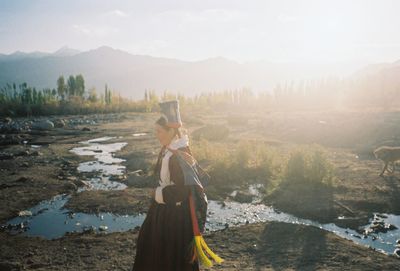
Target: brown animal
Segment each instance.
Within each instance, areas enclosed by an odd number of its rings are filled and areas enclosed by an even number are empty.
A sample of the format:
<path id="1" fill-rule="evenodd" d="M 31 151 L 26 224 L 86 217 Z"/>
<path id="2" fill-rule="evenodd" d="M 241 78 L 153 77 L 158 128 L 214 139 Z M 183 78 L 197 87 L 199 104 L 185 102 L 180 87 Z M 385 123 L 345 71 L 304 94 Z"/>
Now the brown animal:
<path id="1" fill-rule="evenodd" d="M 384 166 L 379 176 L 383 176 L 383 175 L 386 170 L 391 174 L 393 174 L 395 170 L 395 162 L 399 160 L 400 160 L 400 147 L 399 147 L 382 146 L 374 150 L 374 154 L 376 158 L 381 160 L 384 162 Z M 390 162 L 392 166 L 392 170 L 388 170 L 388 166 Z"/>

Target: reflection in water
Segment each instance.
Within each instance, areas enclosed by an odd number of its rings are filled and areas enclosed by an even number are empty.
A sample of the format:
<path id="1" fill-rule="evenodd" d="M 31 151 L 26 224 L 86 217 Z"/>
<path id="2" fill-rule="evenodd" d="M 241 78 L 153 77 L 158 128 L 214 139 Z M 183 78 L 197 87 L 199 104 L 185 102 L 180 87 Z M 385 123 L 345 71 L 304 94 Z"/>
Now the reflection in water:
<path id="1" fill-rule="evenodd" d="M 135 133 L 133 134 L 132 135 L 132 136 L 137 137 L 143 136 L 147 134 L 148 133 Z"/>
<path id="2" fill-rule="evenodd" d="M 298 218 L 292 215 L 285 213 L 276 211 L 272 208 L 262 204 L 230 202 L 225 202 L 221 204 L 218 202 L 209 200 L 209 211 L 206 225 L 206 229 L 211 230 L 224 229 L 227 225 L 234 226 L 243 225 L 249 223 L 268 221 L 276 221 L 295 224 L 300 224 L 314 226 L 334 233 L 341 237 L 351 240 L 359 244 L 370 246 L 382 252 L 392 254 L 396 247 L 396 240 L 400 238 L 400 229 L 396 229 L 385 233 L 375 233 L 377 234 L 367 236 L 361 235 L 354 230 L 342 228 L 332 223 L 323 224 L 310 220 Z M 383 222 L 393 224 L 399 228 L 400 224 L 400 216 L 394 215 L 387 215 L 387 218 L 383 218 Z"/>
<path id="3" fill-rule="evenodd" d="M 128 143 L 122 142 L 107 144 L 101 144 L 97 142 L 102 142 L 116 138 L 114 137 L 103 137 L 99 138 L 81 142 L 82 144 L 86 144 L 89 146 L 78 147 L 74 148 L 70 151 L 78 155 L 93 156 L 97 160 L 93 161 L 83 162 L 79 164 L 78 171 L 83 172 L 95 172 L 99 173 L 98 176 L 90 178 L 88 182 L 89 187 L 82 189 L 99 190 L 122 190 L 126 188 L 126 185 L 118 182 L 108 180 L 110 175 L 122 175 L 125 170 L 125 166 L 119 164 L 126 160 L 114 157 L 112 154 L 122 149 Z"/>
<path id="4" fill-rule="evenodd" d="M 75 213 L 63 208 L 63 207 L 70 198 L 70 195 L 56 195 L 53 199 L 44 201 L 29 210 L 32 212 L 32 216 L 26 217 L 17 217 L 8 221 L 8 227 L 11 233 L 19 233 L 30 236 L 41 236 L 48 239 L 52 239 L 61 237 L 68 232 L 81 232 L 87 230 L 93 230 L 98 232 L 107 227 L 107 232 L 126 231 L 141 225 L 145 217 L 144 213 L 133 216 L 123 215 L 117 215 L 110 213 L 87 214 L 85 213 Z"/>

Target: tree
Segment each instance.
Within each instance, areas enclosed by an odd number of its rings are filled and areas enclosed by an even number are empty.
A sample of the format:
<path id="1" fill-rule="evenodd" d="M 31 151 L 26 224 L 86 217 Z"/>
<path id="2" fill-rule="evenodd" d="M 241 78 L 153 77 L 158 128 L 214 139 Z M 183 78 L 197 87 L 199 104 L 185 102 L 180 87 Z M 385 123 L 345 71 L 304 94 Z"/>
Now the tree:
<path id="1" fill-rule="evenodd" d="M 67 86 L 68 84 L 68 96 L 75 96 L 76 94 L 76 86 L 75 77 L 72 75 L 70 75 L 68 79 Z"/>
<path id="2" fill-rule="evenodd" d="M 57 81 L 57 93 L 60 98 L 61 96 L 61 100 L 64 100 L 65 99 L 66 89 L 65 81 L 63 76 L 60 76 Z"/>
<path id="3" fill-rule="evenodd" d="M 111 90 L 109 90 L 107 84 L 105 86 L 105 92 L 104 96 L 105 104 L 109 105 L 110 104 L 112 103 L 111 94 Z"/>
<path id="4" fill-rule="evenodd" d="M 75 95 L 82 97 L 84 97 L 83 96 L 85 89 L 85 84 L 83 76 L 80 74 L 75 77 L 75 88 L 76 92 Z"/>

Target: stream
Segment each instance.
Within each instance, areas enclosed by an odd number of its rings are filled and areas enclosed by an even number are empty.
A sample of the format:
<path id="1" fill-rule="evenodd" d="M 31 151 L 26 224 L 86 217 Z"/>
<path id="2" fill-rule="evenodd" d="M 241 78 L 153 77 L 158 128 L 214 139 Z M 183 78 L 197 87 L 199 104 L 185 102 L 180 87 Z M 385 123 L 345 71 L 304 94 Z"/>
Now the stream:
<path id="1" fill-rule="evenodd" d="M 292 215 L 278 211 L 268 206 L 260 204 L 258 189 L 260 184 L 249 186 L 249 192 L 255 196 L 255 200 L 251 203 L 241 203 L 233 201 L 222 202 L 209 200 L 208 212 L 206 226 L 206 231 L 213 231 L 235 226 L 264 221 L 276 221 L 288 223 L 308 225 L 320 228 L 333 233 L 341 237 L 362 245 L 370 247 L 386 254 L 392 254 L 400 250 L 396 245 L 400 236 L 400 216 L 396 215 L 375 213 L 369 224 L 364 226 L 364 230 L 371 230 L 371 225 L 379 224 L 384 226 L 393 225 L 384 232 L 374 232 L 364 235 L 347 228 L 342 228 L 332 223 L 323 224 L 310 220 L 298 218 Z M 145 218 L 146 214 L 128 215 L 119 215 L 105 212 L 94 214 L 90 214 L 70 211 L 64 206 L 72 196 L 68 194 L 60 194 L 49 200 L 42 201 L 37 205 L 19 214 L 21 215 L 0 226 L 11 234 L 19 234 L 27 236 L 39 236 L 49 239 L 59 238 L 70 232 L 92 231 L 97 232 L 119 232 L 140 227 Z M 90 178 L 86 181 L 87 185 L 78 189 L 78 193 L 85 190 L 121 190 L 127 188 L 125 184 L 110 180 L 110 177 L 124 174 L 126 169 L 122 164 L 125 160 L 114 156 L 114 154 L 126 146 L 127 142 L 108 143 L 106 142 L 118 137 L 103 137 L 80 142 L 81 146 L 69 150 L 78 155 L 93 156 L 94 160 L 80 163 L 77 170 L 83 173 L 90 173 Z M 134 134 L 139 137 L 146 133 Z"/>

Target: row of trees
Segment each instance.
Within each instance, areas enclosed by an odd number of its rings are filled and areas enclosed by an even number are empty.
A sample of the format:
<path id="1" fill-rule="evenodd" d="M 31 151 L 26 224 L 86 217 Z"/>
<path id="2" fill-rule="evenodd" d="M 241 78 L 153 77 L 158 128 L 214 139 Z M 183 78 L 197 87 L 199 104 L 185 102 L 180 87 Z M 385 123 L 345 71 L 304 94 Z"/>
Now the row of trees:
<path id="1" fill-rule="evenodd" d="M 64 76 L 60 76 L 57 81 L 57 93 L 61 100 L 64 100 L 74 96 L 83 97 L 83 96 L 85 92 L 85 82 L 83 76 L 80 74 L 75 76 L 71 75 L 68 77 L 67 84 L 65 81 Z"/>
<path id="2" fill-rule="evenodd" d="M 271 91 L 255 93 L 249 88 L 240 88 L 232 90 L 202 92 L 190 97 L 182 94 L 166 90 L 159 94 L 154 90 L 145 89 L 143 99 L 135 100 L 121 97 L 118 92 L 112 91 L 106 84 L 103 92 L 98 93 L 95 88 L 86 89 L 84 77 L 80 74 L 75 76 L 71 75 L 66 79 L 61 75 L 57 80 L 57 87 L 53 89 L 47 88 L 39 90 L 24 83 L 19 85 L 13 84 L 8 84 L 0 89 L 0 115 L 16 115 L 63 114 L 101 112 L 112 112 L 127 111 L 150 112 L 157 111 L 158 102 L 173 99 L 178 99 L 182 108 L 189 106 L 193 109 L 232 110 L 232 106 L 236 109 L 253 110 L 259 109 L 264 110 L 330 109 L 363 107 L 376 106 L 386 108 L 399 105 L 397 97 L 400 93 L 400 87 L 395 84 L 390 85 L 381 83 L 372 83 L 378 80 L 363 81 L 359 82 L 334 78 L 294 82 L 286 82 L 278 85 Z"/>
<path id="3" fill-rule="evenodd" d="M 66 114 L 75 113 L 105 111 L 111 110 L 112 111 L 118 110 L 119 104 L 123 102 L 119 94 L 113 91 L 105 84 L 104 94 L 98 94 L 94 87 L 86 91 L 84 77 L 80 74 L 75 76 L 70 75 L 66 81 L 63 75 L 57 79 L 57 88 L 45 88 L 40 90 L 30 86 L 26 83 L 19 84 L 18 87 L 15 83 L 6 85 L 0 89 L 0 115 L 10 115 L 25 116 L 47 114 Z"/>

